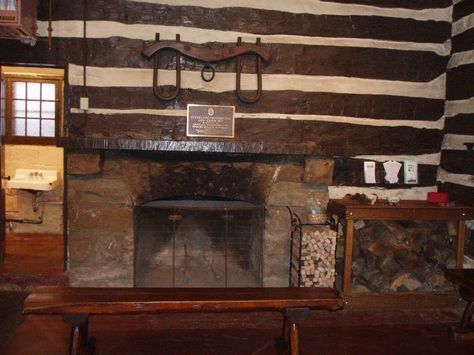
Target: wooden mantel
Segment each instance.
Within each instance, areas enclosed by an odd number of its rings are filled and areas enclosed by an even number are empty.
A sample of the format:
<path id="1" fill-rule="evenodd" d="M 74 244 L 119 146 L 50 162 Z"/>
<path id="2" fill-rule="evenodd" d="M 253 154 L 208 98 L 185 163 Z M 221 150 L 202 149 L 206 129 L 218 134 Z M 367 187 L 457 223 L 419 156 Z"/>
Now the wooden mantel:
<path id="1" fill-rule="evenodd" d="M 354 221 L 363 219 L 368 220 L 448 220 L 456 221 L 458 226 L 456 244 L 456 268 L 462 268 L 463 264 L 465 233 L 465 221 L 474 219 L 474 207 L 465 205 L 443 206 L 429 203 L 425 201 L 411 200 L 402 200 L 398 205 L 391 205 L 385 202 L 377 202 L 374 204 L 365 204 L 351 200 L 340 199 L 336 200 L 330 200 L 327 209 L 329 215 L 334 215 L 345 219 L 345 239 L 344 262 L 342 291 L 347 294 L 351 293 L 352 263 L 354 228 Z"/>
<path id="2" fill-rule="evenodd" d="M 189 152 L 212 153 L 247 154 L 286 155 L 298 155 L 302 156 L 309 155 L 324 155 L 330 151 L 330 148 L 314 143 L 285 143 L 253 142 L 229 140 L 183 140 L 181 141 L 171 140 L 113 138 L 72 137 L 63 137 L 58 138 L 57 145 L 61 147 L 75 149 L 121 150 L 147 151 L 164 152 Z"/>

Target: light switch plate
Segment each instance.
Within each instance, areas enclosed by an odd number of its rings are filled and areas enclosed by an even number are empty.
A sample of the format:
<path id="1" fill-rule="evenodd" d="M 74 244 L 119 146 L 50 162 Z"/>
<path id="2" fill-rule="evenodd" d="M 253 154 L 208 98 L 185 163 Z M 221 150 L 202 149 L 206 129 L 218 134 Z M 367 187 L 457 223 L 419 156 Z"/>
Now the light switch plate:
<path id="1" fill-rule="evenodd" d="M 364 161 L 364 180 L 366 184 L 371 184 L 376 183 L 375 171 L 376 163 L 373 161 Z"/>
<path id="2" fill-rule="evenodd" d="M 85 111 L 89 109 L 89 98 L 87 97 L 80 97 L 80 109 Z"/>
<path id="3" fill-rule="evenodd" d="M 413 161 L 404 161 L 404 183 L 407 184 L 418 184 L 418 163 Z"/>

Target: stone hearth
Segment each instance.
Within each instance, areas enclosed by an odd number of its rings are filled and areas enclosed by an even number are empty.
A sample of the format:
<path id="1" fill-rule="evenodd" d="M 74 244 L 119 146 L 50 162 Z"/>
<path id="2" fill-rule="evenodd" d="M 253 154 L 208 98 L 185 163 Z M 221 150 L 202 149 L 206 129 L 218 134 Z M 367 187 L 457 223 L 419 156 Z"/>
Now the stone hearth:
<path id="1" fill-rule="evenodd" d="M 325 206 L 328 198 L 327 185 L 332 178 L 332 161 L 315 159 L 267 157 L 256 156 L 188 155 L 173 156 L 153 153 L 117 151 L 70 152 L 67 156 L 68 192 L 68 257 L 71 285 L 76 286 L 134 286 L 134 208 L 150 201 L 171 199 L 179 197 L 196 198 L 210 197 L 227 200 L 242 201 L 264 206 L 262 286 L 287 286 L 290 232 L 290 218 L 286 206 L 290 206 L 295 212 L 305 215 L 308 196 L 316 196 Z"/>

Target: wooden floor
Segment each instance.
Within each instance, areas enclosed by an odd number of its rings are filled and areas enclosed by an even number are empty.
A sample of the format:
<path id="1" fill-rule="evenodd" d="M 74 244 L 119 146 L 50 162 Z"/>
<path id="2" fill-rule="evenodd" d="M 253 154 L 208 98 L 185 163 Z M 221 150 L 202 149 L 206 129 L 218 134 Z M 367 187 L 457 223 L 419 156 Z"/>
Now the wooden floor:
<path id="1" fill-rule="evenodd" d="M 147 316 L 92 316 L 90 322 L 90 334 L 96 338 L 96 354 L 111 355 L 129 354 L 204 355 L 263 355 L 276 354 L 273 344 L 273 340 L 280 330 L 281 315 L 273 313 L 241 314 L 199 314 Z M 458 313 L 449 311 L 430 310 L 421 312 L 405 311 L 346 311 L 331 313 L 313 313 L 301 329 L 301 351 L 303 355 L 322 354 L 362 354 L 366 355 L 379 354 L 431 354 L 474 354 L 474 342 L 456 342 L 448 335 L 447 328 L 458 321 Z M 15 334 L 5 346 L 2 353 L 6 355 L 67 354 L 69 329 L 58 316 L 30 316 L 18 328 Z"/>
<path id="2" fill-rule="evenodd" d="M 63 260 L 64 248 L 63 236 L 53 235 L 6 235 L 6 251 L 4 261 L 0 268 L 0 290 L 10 290 L 29 289 L 43 285 L 68 285 L 67 277 L 63 271 L 64 264 Z"/>
<path id="3" fill-rule="evenodd" d="M 330 354 L 384 354 L 474 354 L 474 342 L 455 342 L 448 334 L 448 328 L 459 321 L 463 306 L 456 295 L 363 295 L 348 297 L 345 311 L 332 313 L 313 313 L 301 328 L 301 350 L 304 355 Z M 273 338 L 280 333 L 281 315 L 274 313 L 240 314 L 173 314 L 137 316 L 92 316 L 90 322 L 90 334 L 96 338 L 96 354 L 124 354 L 245 355 L 257 355 L 276 354 L 273 344 Z M 0 269 L 0 285 L 16 288 L 20 292 L 0 291 L 0 354 L 9 355 L 66 354 L 70 330 L 59 316 L 30 316 L 26 319 L 21 313 L 22 303 L 27 294 L 27 290 L 38 286 L 54 284 L 67 285 L 67 278 L 63 273 L 63 238 L 54 236 L 10 236 L 7 240 L 7 253 L 5 263 Z"/>

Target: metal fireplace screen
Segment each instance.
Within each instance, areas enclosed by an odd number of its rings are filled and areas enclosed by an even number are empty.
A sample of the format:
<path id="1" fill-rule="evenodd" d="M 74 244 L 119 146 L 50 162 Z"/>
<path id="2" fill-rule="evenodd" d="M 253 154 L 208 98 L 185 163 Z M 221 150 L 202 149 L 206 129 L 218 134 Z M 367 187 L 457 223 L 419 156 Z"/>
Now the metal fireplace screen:
<path id="1" fill-rule="evenodd" d="M 159 200 L 150 202 L 144 205 L 135 207 L 135 242 L 134 283 L 136 287 L 255 287 L 262 286 L 262 274 L 263 232 L 264 212 L 263 207 L 246 202 L 238 201 L 203 200 Z"/>

